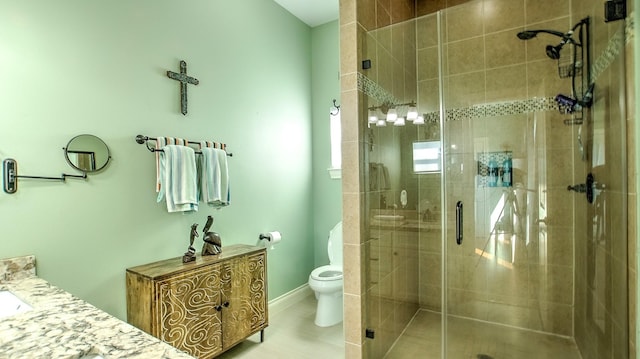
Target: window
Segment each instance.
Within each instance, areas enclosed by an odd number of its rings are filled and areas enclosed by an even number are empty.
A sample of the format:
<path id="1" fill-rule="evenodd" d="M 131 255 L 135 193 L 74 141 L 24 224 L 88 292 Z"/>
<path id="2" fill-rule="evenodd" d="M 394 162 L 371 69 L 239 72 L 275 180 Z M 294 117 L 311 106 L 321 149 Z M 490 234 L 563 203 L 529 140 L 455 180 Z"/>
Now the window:
<path id="1" fill-rule="evenodd" d="M 340 111 L 335 111 L 335 108 L 332 108 L 330 112 L 330 132 L 331 154 L 331 166 L 328 170 L 331 178 L 336 179 L 341 178 L 341 120 Z"/>
<path id="2" fill-rule="evenodd" d="M 413 171 L 416 173 L 435 173 L 441 171 L 441 156 L 440 141 L 422 141 L 422 142 L 413 142 Z"/>

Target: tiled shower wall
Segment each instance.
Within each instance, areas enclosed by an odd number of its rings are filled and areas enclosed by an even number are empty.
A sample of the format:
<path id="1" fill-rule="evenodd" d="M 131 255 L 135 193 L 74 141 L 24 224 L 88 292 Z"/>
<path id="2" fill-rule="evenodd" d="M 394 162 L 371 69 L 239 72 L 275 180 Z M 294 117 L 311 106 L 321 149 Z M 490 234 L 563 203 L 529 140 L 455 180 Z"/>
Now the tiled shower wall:
<path id="1" fill-rule="evenodd" d="M 566 289 L 573 286 L 573 222 L 571 196 L 565 189 L 573 180 L 571 166 L 573 142 L 571 127 L 562 125 L 565 118 L 551 108 L 542 108 L 535 111 L 523 109 L 515 104 L 534 98 L 552 97 L 559 93 L 570 93 L 570 82 L 558 77 L 556 63 L 545 56 L 541 41 L 525 42 L 516 38 L 516 33 L 525 27 L 566 29 L 571 27 L 568 2 L 556 3 L 553 22 L 542 22 L 536 4 L 527 5 L 524 1 L 475 1 L 450 9 L 442 16 L 445 106 L 463 115 L 448 116 L 445 135 L 448 145 L 456 145 L 447 150 L 450 160 L 463 166 L 451 166 L 448 181 L 449 198 L 461 199 L 472 210 L 480 205 L 480 199 L 495 195 L 495 189 L 475 188 L 474 171 L 479 152 L 512 151 L 516 165 L 513 182 L 521 185 L 521 199 L 531 203 L 544 202 L 550 214 L 532 206 L 528 208 L 523 230 L 516 237 L 494 238 L 478 226 L 491 214 L 492 206 L 473 221 L 465 220 L 465 233 L 475 234 L 460 247 L 448 246 L 448 313 L 456 315 L 564 335 L 573 335 L 572 313 L 573 297 Z M 418 82 L 421 111 L 435 111 L 438 107 L 437 39 L 432 36 L 421 39 L 421 34 L 437 34 L 436 16 L 430 15 L 418 19 L 418 52 L 419 75 Z M 432 259 L 441 256 L 439 248 L 427 245 L 421 248 L 421 305 L 438 311 L 440 305 L 440 271 L 431 265 Z M 493 116 L 464 115 L 477 105 L 511 103 L 502 114 Z M 450 209 L 448 216 L 453 219 L 454 213 Z"/>
<path id="2" fill-rule="evenodd" d="M 603 17 L 602 2 L 593 0 L 573 0 L 571 6 L 573 21 L 589 15 L 592 20 L 592 30 L 596 95 L 593 110 L 594 116 L 590 130 L 597 135 L 601 133 L 599 140 L 593 140 L 601 149 L 599 160 L 597 155 L 592 153 L 586 162 L 575 156 L 574 177 L 580 182 L 591 171 L 598 182 L 606 185 L 606 190 L 593 205 L 585 205 L 583 198 L 575 198 L 576 243 L 575 308 L 575 339 L 584 359 L 599 358 L 635 358 L 635 311 L 637 280 L 635 265 L 636 261 L 637 212 L 635 206 L 636 191 L 635 184 L 637 173 L 635 166 L 636 142 L 634 136 L 635 121 L 634 117 L 635 99 L 633 85 L 632 36 L 631 24 L 620 21 L 606 23 Z M 620 213 L 619 207 L 628 211 L 628 221 Z M 626 165 L 627 177 L 620 175 Z M 627 1 L 628 5 L 633 12 L 633 2 Z M 625 99 L 626 105 L 619 99 Z M 626 147 L 619 146 L 626 143 Z"/>

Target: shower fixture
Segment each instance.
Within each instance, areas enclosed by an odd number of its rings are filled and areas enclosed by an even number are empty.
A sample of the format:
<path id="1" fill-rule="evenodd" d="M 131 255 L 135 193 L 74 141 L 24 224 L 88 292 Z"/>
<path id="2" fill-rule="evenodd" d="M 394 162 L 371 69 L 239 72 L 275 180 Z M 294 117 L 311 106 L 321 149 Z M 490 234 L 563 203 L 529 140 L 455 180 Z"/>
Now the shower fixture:
<path id="1" fill-rule="evenodd" d="M 528 30 L 526 31 L 518 32 L 517 37 L 522 40 L 528 40 L 536 37 L 538 33 L 546 33 L 555 35 L 559 37 L 564 37 L 562 36 L 566 35 L 558 31 L 552 30 Z"/>
<path id="2" fill-rule="evenodd" d="M 526 30 L 518 33 L 517 37 L 522 40 L 529 40 L 534 38 L 541 33 L 553 35 L 562 38 L 558 45 L 547 45 L 545 49 L 547 56 L 551 59 L 558 61 L 558 73 L 561 78 L 568 77 L 572 78 L 572 95 L 558 94 L 555 98 L 560 112 L 564 114 L 572 114 L 582 110 L 582 109 L 591 107 L 593 100 L 594 83 L 591 83 L 590 64 L 590 36 L 589 32 L 590 18 L 586 17 L 573 26 L 569 31 L 565 33 L 554 30 L 541 29 L 537 30 Z M 571 59 L 570 63 L 561 64 L 561 51 L 566 44 L 573 45 Z M 581 75 L 580 92 L 576 84 L 576 76 Z M 586 71 L 586 75 L 582 74 L 584 68 Z M 578 53 L 581 55 L 578 60 Z M 586 65 L 584 61 L 586 57 Z"/>
<path id="3" fill-rule="evenodd" d="M 541 33 L 554 35 L 563 39 L 559 44 L 555 46 L 551 45 L 547 45 L 546 52 L 550 59 L 555 60 L 560 59 L 560 51 L 564 45 L 568 43 L 572 43 L 579 46 L 571 37 L 573 34 L 573 29 L 565 34 L 564 34 L 559 31 L 551 30 L 528 30 L 526 31 L 522 31 L 518 33 L 518 38 L 521 40 L 528 40 L 532 39 L 537 36 Z"/>
<path id="4" fill-rule="evenodd" d="M 593 203 L 597 196 L 606 189 L 606 185 L 596 182 L 593 173 L 588 173 L 586 179 L 585 183 L 578 184 L 571 186 L 572 185 L 567 186 L 567 191 L 573 191 L 579 193 L 585 193 L 588 203 Z"/>
<path id="5" fill-rule="evenodd" d="M 543 29 L 539 30 L 531 30 L 519 32 L 517 35 L 519 39 L 524 40 L 528 40 L 536 37 L 540 33 L 545 33 L 557 36 L 562 39 L 560 43 L 557 46 L 549 45 L 546 46 L 546 53 L 549 58 L 556 60 L 560 58 L 560 51 L 565 44 L 570 43 L 578 46 L 582 46 L 576 43 L 572 38 L 573 33 L 573 29 L 566 33 L 562 33 L 558 31 L 552 30 L 546 30 Z"/>
<path id="6" fill-rule="evenodd" d="M 560 51 L 565 45 L 569 43 L 582 48 L 582 43 L 575 40 L 573 38 L 574 31 L 579 28 L 582 32 L 582 26 L 589 23 L 589 18 L 585 18 L 576 24 L 572 29 L 565 33 L 560 32 L 560 31 L 543 29 L 535 30 L 528 30 L 517 33 L 517 37 L 522 40 L 529 40 L 535 38 L 540 33 L 550 34 L 561 38 L 561 42 L 557 45 L 546 45 L 546 53 L 549 58 L 556 60 L 560 59 Z"/>
<path id="7" fill-rule="evenodd" d="M 555 46 L 551 45 L 547 45 L 546 48 L 546 53 L 549 58 L 556 60 L 560 59 L 560 52 L 563 46 L 568 43 L 575 43 L 571 37 L 572 33 L 573 32 L 568 32 L 570 33 L 565 34 L 569 36 L 564 36 L 562 40 L 559 44 Z"/>

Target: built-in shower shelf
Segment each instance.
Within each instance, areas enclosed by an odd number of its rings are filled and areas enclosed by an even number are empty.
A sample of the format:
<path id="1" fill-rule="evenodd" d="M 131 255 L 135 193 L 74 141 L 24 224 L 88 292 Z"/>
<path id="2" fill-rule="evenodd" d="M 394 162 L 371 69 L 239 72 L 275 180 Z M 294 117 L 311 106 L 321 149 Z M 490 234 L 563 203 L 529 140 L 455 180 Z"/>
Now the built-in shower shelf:
<path id="1" fill-rule="evenodd" d="M 476 187 L 512 187 L 513 180 L 508 184 L 501 181 L 496 181 L 496 184 L 492 186 L 490 183 L 490 162 L 492 158 L 496 162 L 497 177 L 501 180 L 505 170 L 503 167 L 504 160 L 512 160 L 512 151 L 501 151 L 497 152 L 482 152 L 477 154 L 477 174 Z M 513 170 L 511 167 L 511 178 L 513 175 Z"/>

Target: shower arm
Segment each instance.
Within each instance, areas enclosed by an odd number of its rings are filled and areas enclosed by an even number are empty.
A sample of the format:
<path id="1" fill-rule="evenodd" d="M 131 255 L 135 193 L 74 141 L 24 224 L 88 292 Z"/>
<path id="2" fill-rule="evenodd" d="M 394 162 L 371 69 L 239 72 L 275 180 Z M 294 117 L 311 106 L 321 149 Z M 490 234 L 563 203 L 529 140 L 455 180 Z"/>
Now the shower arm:
<path id="1" fill-rule="evenodd" d="M 568 43 L 571 43 L 582 48 L 583 44 L 581 39 L 580 42 L 573 39 L 572 35 L 579 27 L 581 31 L 582 30 L 581 26 L 589 24 L 589 16 L 581 20 L 572 27 L 571 30 L 566 33 L 554 30 L 541 29 L 535 30 L 529 30 L 518 33 L 518 37 L 522 40 L 528 40 L 534 38 L 539 33 L 544 33 L 556 36 L 561 38 Z"/>

